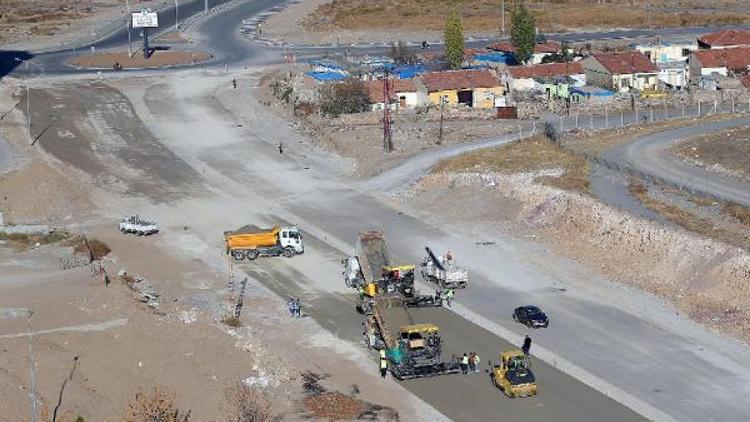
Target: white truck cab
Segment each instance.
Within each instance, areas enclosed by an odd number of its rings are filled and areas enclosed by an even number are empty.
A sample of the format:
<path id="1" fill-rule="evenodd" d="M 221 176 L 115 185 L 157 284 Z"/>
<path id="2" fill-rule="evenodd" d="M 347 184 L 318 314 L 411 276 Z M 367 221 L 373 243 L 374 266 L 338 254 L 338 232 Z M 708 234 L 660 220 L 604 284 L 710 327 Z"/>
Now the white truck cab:
<path id="1" fill-rule="evenodd" d="M 304 245 L 302 239 L 302 235 L 297 226 L 285 226 L 280 229 L 279 236 L 279 243 L 282 248 L 292 247 L 297 254 L 300 254 L 304 252 Z"/>

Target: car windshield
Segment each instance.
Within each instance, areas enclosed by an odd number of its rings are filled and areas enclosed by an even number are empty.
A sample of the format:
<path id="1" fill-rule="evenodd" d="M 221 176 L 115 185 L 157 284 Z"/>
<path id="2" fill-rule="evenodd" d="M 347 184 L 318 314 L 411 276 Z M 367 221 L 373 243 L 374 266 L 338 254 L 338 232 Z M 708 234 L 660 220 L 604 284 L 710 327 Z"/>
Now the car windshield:
<path id="1" fill-rule="evenodd" d="M 526 369 L 518 369 L 506 372 L 505 377 L 509 381 L 511 385 L 517 385 L 531 383 L 535 383 L 535 378 L 533 374 L 530 370 Z"/>
<path id="2" fill-rule="evenodd" d="M 294 239 L 298 239 L 301 238 L 300 234 L 298 232 L 290 231 L 289 233 L 289 237 Z"/>
<path id="3" fill-rule="evenodd" d="M 542 311 L 538 308 L 534 307 L 527 307 L 526 310 L 527 315 L 534 315 L 542 313 L 540 312 Z"/>

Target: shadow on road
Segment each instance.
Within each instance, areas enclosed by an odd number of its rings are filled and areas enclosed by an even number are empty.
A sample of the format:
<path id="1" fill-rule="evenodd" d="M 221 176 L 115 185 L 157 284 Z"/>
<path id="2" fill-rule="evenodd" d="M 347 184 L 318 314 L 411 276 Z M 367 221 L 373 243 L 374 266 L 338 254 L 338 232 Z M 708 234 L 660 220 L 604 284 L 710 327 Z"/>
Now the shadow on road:
<path id="1" fill-rule="evenodd" d="M 23 61 L 28 60 L 34 57 L 34 55 L 28 51 L 12 50 L 0 50 L 0 79 L 9 74 L 18 66 L 22 65 Z"/>

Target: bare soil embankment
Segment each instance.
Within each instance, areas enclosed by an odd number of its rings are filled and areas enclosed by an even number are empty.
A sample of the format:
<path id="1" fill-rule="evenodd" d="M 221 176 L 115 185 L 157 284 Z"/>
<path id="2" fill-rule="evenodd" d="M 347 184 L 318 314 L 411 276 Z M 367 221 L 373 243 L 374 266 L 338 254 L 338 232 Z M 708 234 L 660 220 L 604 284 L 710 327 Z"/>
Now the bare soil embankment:
<path id="1" fill-rule="evenodd" d="M 678 157 L 692 164 L 705 169 L 741 179 L 750 181 L 750 127 L 744 126 L 715 133 L 682 140 L 677 143 L 671 148 L 671 152 Z"/>
<path id="2" fill-rule="evenodd" d="M 314 43 L 411 40 L 440 39 L 447 15 L 456 10 L 461 16 L 465 31 L 468 35 L 496 37 L 499 33 L 502 19 L 502 0 L 436 0 L 432 1 L 416 0 L 397 1 L 393 0 L 375 3 L 362 0 L 315 0 L 296 4 L 270 18 L 263 28 L 264 36 L 297 43 Z M 651 28 L 734 24 L 750 22 L 750 17 L 743 2 L 735 0 L 725 0 L 708 3 L 697 0 L 684 1 L 670 0 L 665 2 L 656 0 L 632 1 L 625 5 L 592 0 L 559 0 L 552 2 L 526 2 L 527 7 L 534 13 L 540 32 L 551 32 L 627 28 Z M 506 2 L 505 15 L 506 31 L 510 31 L 512 2 Z M 618 7 L 617 13 L 612 13 L 612 7 Z"/>
<path id="3" fill-rule="evenodd" d="M 519 236 L 532 236 L 561 254 L 576 260 L 608 276 L 666 299 L 691 318 L 744 341 L 750 341 L 750 252 L 745 249 L 673 226 L 642 219 L 601 203 L 594 198 L 576 189 L 550 186 L 549 180 L 575 178 L 575 172 L 562 160 L 551 161 L 542 166 L 509 167 L 497 164 L 519 157 L 512 148 L 507 155 L 501 148 L 468 163 L 464 157 L 442 164 L 441 171 L 432 173 L 401 199 L 406 205 L 415 207 L 443 224 L 458 224 L 479 230 L 497 230 Z M 557 186 L 567 186 L 558 181 Z"/>

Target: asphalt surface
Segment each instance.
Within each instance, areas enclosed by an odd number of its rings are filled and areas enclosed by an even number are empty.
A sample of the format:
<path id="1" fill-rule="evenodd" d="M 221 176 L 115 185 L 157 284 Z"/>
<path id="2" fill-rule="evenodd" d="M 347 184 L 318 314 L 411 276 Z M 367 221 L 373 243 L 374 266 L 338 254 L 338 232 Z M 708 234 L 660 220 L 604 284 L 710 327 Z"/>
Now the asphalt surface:
<path id="1" fill-rule="evenodd" d="M 716 122 L 705 123 L 698 126 L 681 128 L 660 132 L 643 137 L 631 143 L 625 144 L 605 153 L 603 157 L 610 161 L 634 168 L 641 172 L 652 175 L 682 188 L 720 199 L 750 206 L 750 183 L 694 166 L 674 156 L 667 151 L 669 147 L 679 140 L 720 131 L 737 126 L 742 126 L 750 124 L 750 118 L 742 118 Z"/>

